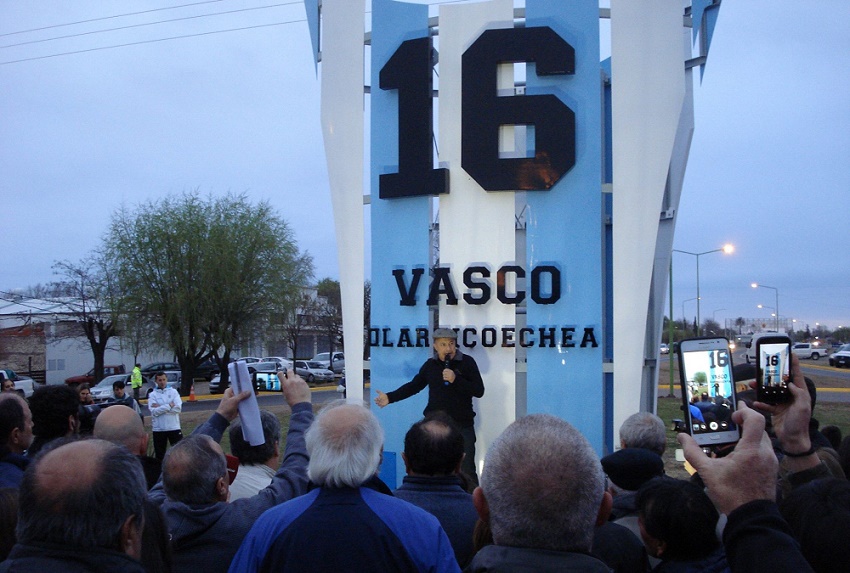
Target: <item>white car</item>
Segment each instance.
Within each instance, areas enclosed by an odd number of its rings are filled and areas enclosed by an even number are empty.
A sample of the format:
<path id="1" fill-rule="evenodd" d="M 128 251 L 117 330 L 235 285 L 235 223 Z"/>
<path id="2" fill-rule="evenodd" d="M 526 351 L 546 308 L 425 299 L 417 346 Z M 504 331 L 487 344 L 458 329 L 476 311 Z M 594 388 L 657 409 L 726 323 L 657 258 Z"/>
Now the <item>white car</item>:
<path id="1" fill-rule="evenodd" d="M 114 399 L 113 384 L 118 381 L 123 381 L 125 384 L 125 392 L 132 393 L 130 378 L 131 374 L 116 374 L 104 378 L 97 384 L 91 388 L 91 395 L 95 403 L 102 403 Z"/>
<path id="2" fill-rule="evenodd" d="M 669 354 L 670 350 L 668 344 L 664 343 L 661 343 L 659 349 L 660 354 L 665 355 L 665 354 Z"/>
<path id="3" fill-rule="evenodd" d="M 345 360 L 343 352 L 334 352 L 332 365 L 329 351 L 318 354 L 311 359 L 311 361 L 320 363 L 323 368 L 331 369 L 335 373 L 341 373 L 345 367 Z"/>
<path id="4" fill-rule="evenodd" d="M 308 361 L 296 360 L 294 364 L 296 373 L 309 383 L 316 382 L 328 382 L 334 380 L 334 373 L 330 370 L 323 367 L 321 363 L 313 361 Z"/>
<path id="5" fill-rule="evenodd" d="M 26 398 L 32 396 L 34 389 L 34 380 L 29 377 L 20 375 L 9 369 L 0 369 L 0 380 L 10 379 L 14 381 L 15 387 L 15 391 Z"/>
<path id="6" fill-rule="evenodd" d="M 293 361 L 284 357 L 276 356 L 271 356 L 262 358 L 262 362 L 278 362 L 282 364 L 284 368 L 289 369 L 293 369 Z"/>

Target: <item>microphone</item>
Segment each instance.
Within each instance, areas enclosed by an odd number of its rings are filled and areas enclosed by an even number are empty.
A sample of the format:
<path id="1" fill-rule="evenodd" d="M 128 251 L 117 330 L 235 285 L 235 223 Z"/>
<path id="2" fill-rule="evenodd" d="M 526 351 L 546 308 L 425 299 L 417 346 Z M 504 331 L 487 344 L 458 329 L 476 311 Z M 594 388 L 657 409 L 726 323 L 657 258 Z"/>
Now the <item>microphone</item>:
<path id="1" fill-rule="evenodd" d="M 450 369 L 450 360 L 449 356 L 446 356 L 444 360 L 444 368 L 446 369 Z M 446 380 L 444 380 L 444 385 L 448 386 L 449 382 Z"/>

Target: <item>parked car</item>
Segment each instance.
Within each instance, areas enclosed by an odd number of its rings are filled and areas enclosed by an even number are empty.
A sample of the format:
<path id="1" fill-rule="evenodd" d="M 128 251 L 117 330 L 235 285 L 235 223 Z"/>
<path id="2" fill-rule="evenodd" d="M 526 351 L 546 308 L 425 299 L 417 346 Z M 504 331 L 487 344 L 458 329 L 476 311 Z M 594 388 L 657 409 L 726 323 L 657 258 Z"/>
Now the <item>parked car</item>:
<path id="1" fill-rule="evenodd" d="M 173 388 L 179 392 L 182 381 L 182 372 L 179 370 L 171 370 L 169 371 L 163 371 L 167 378 L 167 387 Z M 146 398 L 150 396 L 150 395 L 156 387 L 155 378 L 152 374 L 147 383 L 147 389 L 144 393 Z"/>
<path id="2" fill-rule="evenodd" d="M 114 399 L 113 384 L 118 381 L 123 381 L 128 392 L 130 389 L 131 383 L 129 374 L 114 374 L 116 375 L 107 376 L 96 385 L 91 388 L 91 394 L 95 403 L 101 403 Z"/>
<path id="3" fill-rule="evenodd" d="M 665 354 L 669 354 L 670 350 L 668 344 L 664 343 L 661 343 L 659 349 L 660 354 L 665 355 Z"/>
<path id="4" fill-rule="evenodd" d="M 27 399 L 33 394 L 34 388 L 34 380 L 27 376 L 19 375 L 14 371 L 10 369 L 0 369 L 0 381 L 8 379 L 13 381 L 15 386 L 15 391 Z"/>
<path id="5" fill-rule="evenodd" d="M 295 372 L 309 383 L 316 381 L 321 382 L 334 381 L 334 373 L 330 370 L 324 367 L 321 363 L 314 361 L 295 360 L 294 364 Z"/>
<path id="6" fill-rule="evenodd" d="M 263 362 L 268 362 L 275 361 L 280 363 L 287 369 L 293 369 L 293 361 L 284 357 L 272 356 L 261 358 Z"/>
<path id="7" fill-rule="evenodd" d="M 195 378 L 203 378 L 208 381 L 210 381 L 214 375 L 218 374 L 220 370 L 217 360 L 213 356 L 200 364 L 195 368 Z"/>
<path id="8" fill-rule="evenodd" d="M 342 373 L 345 367 L 345 360 L 343 352 L 333 352 L 333 359 L 331 362 L 331 356 L 329 352 L 324 352 L 318 354 L 311 359 L 311 361 L 320 363 L 323 367 L 331 370 L 335 373 Z"/>
<path id="9" fill-rule="evenodd" d="M 815 343 L 795 343 L 792 347 L 792 351 L 799 359 L 808 359 L 817 360 L 822 356 L 827 356 L 827 350 Z"/>
<path id="10" fill-rule="evenodd" d="M 244 361 L 249 364 L 263 361 L 263 359 L 256 357 L 246 356 L 244 357 L 240 357 L 233 360 L 231 361 L 233 362 L 241 360 Z"/>
<path id="11" fill-rule="evenodd" d="M 91 384 L 95 383 L 94 368 L 93 368 L 85 374 L 71 377 L 65 379 L 65 383 L 71 385 L 86 383 Z M 124 365 L 104 365 L 104 376 L 109 376 L 118 374 L 122 374 L 126 372 Z"/>
<path id="12" fill-rule="evenodd" d="M 156 363 L 151 363 L 141 368 L 141 372 L 143 377 L 147 382 L 152 383 L 155 374 L 160 371 L 177 371 L 181 370 L 180 364 L 173 362 L 158 362 Z"/>
<path id="13" fill-rule="evenodd" d="M 216 373 L 211 379 L 209 383 L 209 390 L 210 394 L 218 394 L 223 392 L 225 388 L 221 388 L 221 377 L 220 373 Z"/>
<path id="14" fill-rule="evenodd" d="M 839 349 L 830 355 L 829 356 L 829 364 L 838 368 L 843 367 L 850 367 L 850 344 L 845 344 L 837 348 Z"/>

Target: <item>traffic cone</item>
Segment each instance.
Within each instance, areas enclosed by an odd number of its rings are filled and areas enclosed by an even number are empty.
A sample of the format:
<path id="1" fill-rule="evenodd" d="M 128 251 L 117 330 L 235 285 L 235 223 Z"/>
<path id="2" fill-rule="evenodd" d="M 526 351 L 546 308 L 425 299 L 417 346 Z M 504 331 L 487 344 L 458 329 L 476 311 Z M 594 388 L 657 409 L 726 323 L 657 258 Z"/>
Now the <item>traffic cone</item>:
<path id="1" fill-rule="evenodd" d="M 191 402 L 195 402 L 196 400 L 196 398 L 194 389 L 194 385 L 193 383 L 190 390 L 189 401 Z"/>

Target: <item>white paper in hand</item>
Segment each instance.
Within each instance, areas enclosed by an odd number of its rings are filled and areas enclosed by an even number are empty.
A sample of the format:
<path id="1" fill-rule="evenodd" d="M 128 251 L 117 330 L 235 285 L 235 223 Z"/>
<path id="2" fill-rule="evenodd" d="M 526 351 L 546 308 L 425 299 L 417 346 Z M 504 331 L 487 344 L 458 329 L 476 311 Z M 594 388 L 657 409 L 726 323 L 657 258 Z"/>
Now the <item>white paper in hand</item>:
<path id="1" fill-rule="evenodd" d="M 265 441 L 263 433 L 258 403 L 252 387 L 250 375 L 245 361 L 237 361 L 228 365 L 229 373 L 234 394 L 238 394 L 247 390 L 251 392 L 250 397 L 238 403 L 238 410 L 242 425 L 243 438 L 252 446 L 262 445 Z"/>

